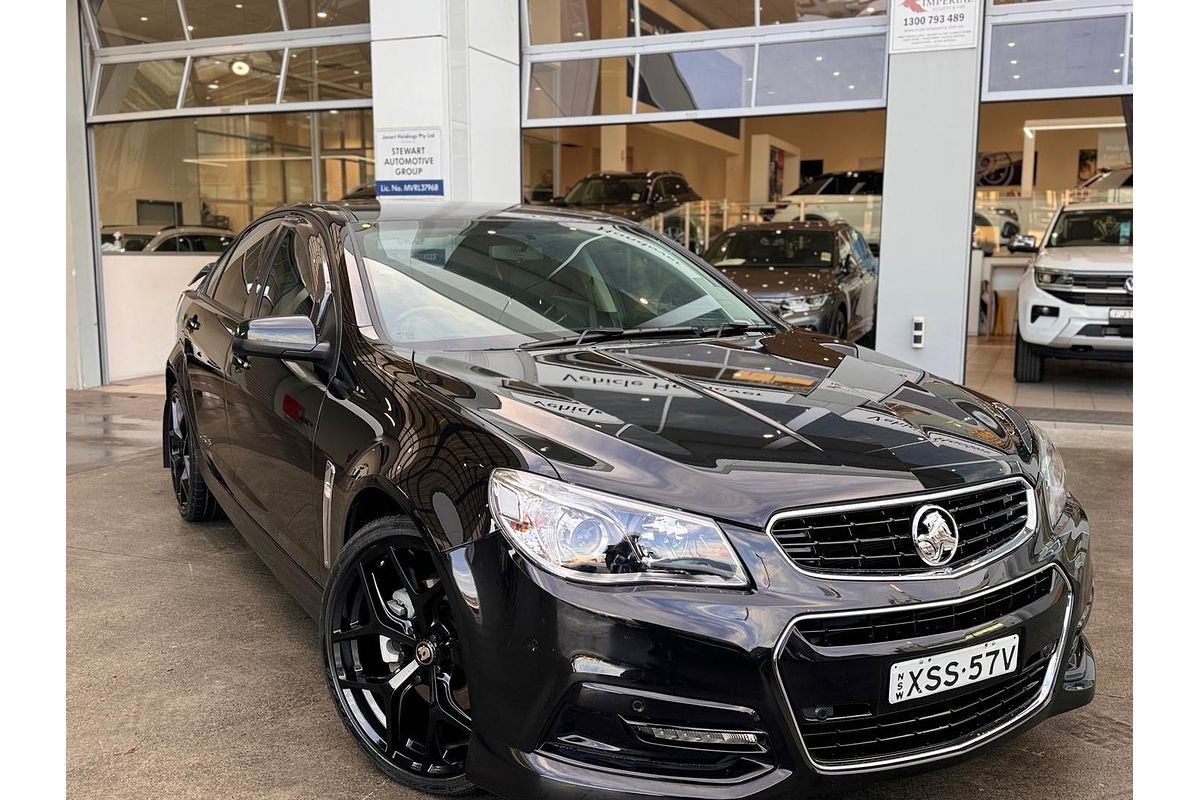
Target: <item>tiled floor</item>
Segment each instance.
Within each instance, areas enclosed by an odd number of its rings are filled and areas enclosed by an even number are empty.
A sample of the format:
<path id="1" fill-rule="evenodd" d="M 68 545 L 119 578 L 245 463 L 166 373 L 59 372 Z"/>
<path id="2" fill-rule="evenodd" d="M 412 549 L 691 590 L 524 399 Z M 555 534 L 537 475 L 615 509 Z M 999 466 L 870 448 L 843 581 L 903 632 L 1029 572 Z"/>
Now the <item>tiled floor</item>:
<path id="1" fill-rule="evenodd" d="M 1129 421 L 1128 416 L 1132 414 L 1133 363 L 1125 363 L 1081 360 L 1049 359 L 1045 362 L 1044 380 L 1037 384 L 1017 384 L 1012 377 L 1015 346 L 1013 337 L 969 337 L 965 384 L 998 400 L 1022 409 L 1041 409 L 1058 411 L 1111 412 L 1103 417 L 1107 421 Z M 1080 415 L 1081 419 L 1102 417 L 1093 413 Z"/>

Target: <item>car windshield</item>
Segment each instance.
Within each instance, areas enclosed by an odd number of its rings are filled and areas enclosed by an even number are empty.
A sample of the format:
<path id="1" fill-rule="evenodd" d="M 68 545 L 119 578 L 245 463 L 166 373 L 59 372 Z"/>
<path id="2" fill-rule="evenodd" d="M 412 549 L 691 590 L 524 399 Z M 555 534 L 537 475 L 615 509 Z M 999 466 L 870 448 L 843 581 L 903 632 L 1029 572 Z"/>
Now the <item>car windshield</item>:
<path id="1" fill-rule="evenodd" d="M 581 180 L 575 184 L 565 197 L 564 202 L 571 205 L 595 205 L 646 202 L 648 183 L 644 177 L 630 177 L 600 176 Z"/>
<path id="2" fill-rule="evenodd" d="M 508 348 L 590 332 L 615 330 L 721 326 L 739 322 L 751 325 L 770 324 L 739 295 L 699 265 L 651 235 L 625 224 L 530 217 L 500 217 L 462 221 L 380 222 L 355 231 L 377 315 L 376 323 L 391 341 L 403 347 L 449 350 Z"/>
<path id="3" fill-rule="evenodd" d="M 730 230 L 717 238 L 704 258 L 717 266 L 765 267 L 772 266 L 807 267 L 833 267 L 835 246 L 833 233 L 827 230 L 819 231 L 797 230 L 751 230 Z"/>
<path id="4" fill-rule="evenodd" d="M 1112 246 L 1133 246 L 1133 209 L 1090 209 L 1086 210 L 1065 211 L 1060 214 L 1048 238 L 1047 247 Z"/>

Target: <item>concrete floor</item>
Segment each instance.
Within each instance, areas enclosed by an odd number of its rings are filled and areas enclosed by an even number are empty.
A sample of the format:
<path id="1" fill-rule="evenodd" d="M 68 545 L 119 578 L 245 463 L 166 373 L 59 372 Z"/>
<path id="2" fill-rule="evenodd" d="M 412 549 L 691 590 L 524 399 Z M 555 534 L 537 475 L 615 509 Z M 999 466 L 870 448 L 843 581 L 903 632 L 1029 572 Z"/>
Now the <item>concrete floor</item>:
<path id="1" fill-rule="evenodd" d="M 180 520 L 157 450 L 162 398 L 154 381 L 68 394 L 67 563 L 67 783 L 71 798 L 344 798 L 348 800 L 426 798 L 387 781 L 367 763 L 335 715 L 321 675 L 315 626 L 226 522 L 191 525 Z M 859 800 L 1069 797 L 1079 800 L 1132 796 L 1131 594 L 1132 590 L 1131 437 L 1129 429 L 1097 430 L 1058 423 L 1051 433 L 1060 443 L 1072 486 L 1091 515 L 1098 595 L 1089 631 L 1099 664 L 1101 682 L 1093 705 L 1050 721 L 990 754 L 954 768 L 914 778 L 885 782 L 847 796 Z"/>

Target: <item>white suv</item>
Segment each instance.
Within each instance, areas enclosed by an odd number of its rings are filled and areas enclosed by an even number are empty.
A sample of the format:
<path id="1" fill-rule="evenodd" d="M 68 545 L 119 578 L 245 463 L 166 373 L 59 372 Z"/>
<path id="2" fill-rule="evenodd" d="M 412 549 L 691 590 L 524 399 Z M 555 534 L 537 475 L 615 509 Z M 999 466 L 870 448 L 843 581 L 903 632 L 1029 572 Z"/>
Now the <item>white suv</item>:
<path id="1" fill-rule="evenodd" d="M 1017 236 L 1009 246 L 1010 251 L 1036 253 L 1019 286 L 1018 301 L 1019 326 L 1013 375 L 1017 382 L 1040 382 L 1046 357 L 1131 361 L 1133 350 L 1133 208 L 1131 203 L 1083 203 L 1065 205 L 1057 212 L 1039 249 L 1032 237 Z"/>

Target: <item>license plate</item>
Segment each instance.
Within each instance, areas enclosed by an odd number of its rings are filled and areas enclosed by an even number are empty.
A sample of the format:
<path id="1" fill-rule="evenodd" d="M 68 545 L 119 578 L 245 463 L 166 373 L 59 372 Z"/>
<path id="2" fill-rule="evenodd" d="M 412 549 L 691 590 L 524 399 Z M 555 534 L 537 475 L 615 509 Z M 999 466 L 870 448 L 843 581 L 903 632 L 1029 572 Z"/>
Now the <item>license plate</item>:
<path id="1" fill-rule="evenodd" d="M 1111 320 L 1133 320 L 1133 308 L 1119 308 L 1117 309 L 1110 309 L 1109 316 Z"/>
<path id="2" fill-rule="evenodd" d="M 899 662 L 891 667 L 888 698 L 891 705 L 917 699 L 973 684 L 1016 671 L 1020 636 L 1015 634 L 1006 637 L 936 655 Z"/>

